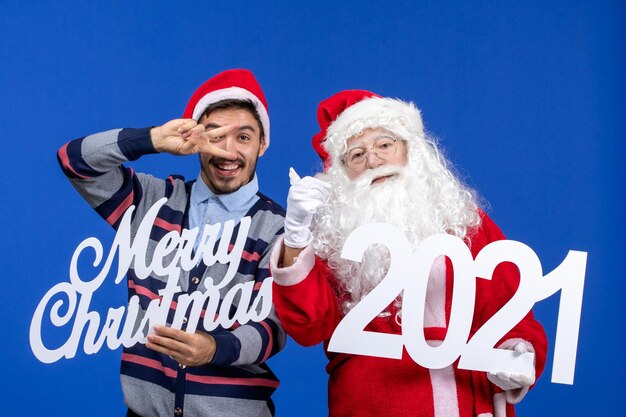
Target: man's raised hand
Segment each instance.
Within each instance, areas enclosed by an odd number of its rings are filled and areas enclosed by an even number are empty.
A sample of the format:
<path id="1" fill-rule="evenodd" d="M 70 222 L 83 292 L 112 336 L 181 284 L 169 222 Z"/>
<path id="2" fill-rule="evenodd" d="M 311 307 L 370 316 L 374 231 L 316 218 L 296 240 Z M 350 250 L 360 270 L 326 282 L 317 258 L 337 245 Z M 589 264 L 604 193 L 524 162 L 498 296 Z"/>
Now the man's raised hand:
<path id="1" fill-rule="evenodd" d="M 193 153 L 193 144 L 188 142 L 183 136 L 199 124 L 194 119 L 174 119 L 160 126 L 152 128 L 150 132 L 152 142 L 156 151 L 178 155 L 188 155 Z"/>
<path id="2" fill-rule="evenodd" d="M 227 151 L 212 143 L 217 139 L 237 129 L 239 125 L 228 125 L 206 131 L 204 124 L 198 124 L 194 119 L 174 119 L 160 126 L 152 128 L 150 132 L 153 145 L 156 151 L 168 153 L 175 155 L 188 155 L 200 153 L 208 153 L 215 156 L 230 160 L 236 159 L 237 154 Z"/>

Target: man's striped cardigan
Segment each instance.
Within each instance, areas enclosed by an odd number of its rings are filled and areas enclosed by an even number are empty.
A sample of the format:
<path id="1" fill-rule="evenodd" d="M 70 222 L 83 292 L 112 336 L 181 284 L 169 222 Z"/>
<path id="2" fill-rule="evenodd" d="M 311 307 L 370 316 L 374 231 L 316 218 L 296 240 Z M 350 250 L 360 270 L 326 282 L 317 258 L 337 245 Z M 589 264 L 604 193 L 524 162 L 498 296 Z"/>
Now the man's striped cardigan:
<path id="1" fill-rule="evenodd" d="M 225 329 L 220 326 L 211 332 L 217 343 L 216 355 L 210 364 L 182 369 L 171 358 L 148 349 L 141 343 L 123 349 L 121 369 L 121 379 L 126 405 L 136 413 L 145 417 L 160 416 L 273 416 L 273 406 L 270 396 L 280 383 L 264 362 L 269 357 L 281 350 L 285 343 L 285 335 L 272 306 L 269 316 L 261 322 L 250 322 Z M 151 231 L 146 257 L 149 263 L 158 241 L 169 231 L 188 229 L 188 213 L 192 181 L 187 183 L 181 176 L 171 176 L 164 180 L 136 172 L 121 164 L 155 152 L 150 137 L 150 129 L 118 129 L 92 135 L 69 142 L 58 151 L 59 161 L 66 176 L 83 197 L 116 231 L 127 209 L 132 205 L 136 206 L 131 225 L 131 235 L 133 239 L 146 212 L 161 198 L 166 197 L 167 201 L 160 209 Z M 247 213 L 251 218 L 251 224 L 238 270 L 230 284 L 220 290 L 220 299 L 235 284 L 251 281 L 255 281 L 252 304 L 264 279 L 269 276 L 268 261 L 272 244 L 282 232 L 284 209 L 259 192 L 259 199 Z M 219 263 L 207 267 L 201 262 L 190 271 L 181 271 L 179 282 L 182 292 L 175 294 L 169 311 L 168 322 L 171 323 L 179 295 L 190 293 L 201 287 L 207 277 L 213 277 L 218 282 L 227 270 L 227 266 Z M 138 279 L 132 265 L 127 273 L 128 297 L 138 295 L 140 302 L 140 318 L 152 300 L 159 298 L 159 291 L 165 287 L 166 278 L 153 274 L 145 279 Z M 237 237 L 238 225 L 232 235 L 231 246 Z M 197 329 L 205 330 L 200 319 Z M 233 315 L 235 305 L 231 305 L 230 310 Z"/>

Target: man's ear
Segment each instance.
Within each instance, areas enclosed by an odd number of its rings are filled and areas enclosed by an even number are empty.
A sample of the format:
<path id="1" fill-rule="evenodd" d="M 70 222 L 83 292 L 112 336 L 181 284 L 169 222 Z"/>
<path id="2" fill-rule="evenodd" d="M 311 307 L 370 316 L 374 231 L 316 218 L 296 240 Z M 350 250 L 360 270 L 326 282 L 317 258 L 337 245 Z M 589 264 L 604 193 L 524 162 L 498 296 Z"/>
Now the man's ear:
<path id="1" fill-rule="evenodd" d="M 261 140 L 259 152 L 258 156 L 260 157 L 261 156 L 265 153 L 265 151 L 267 148 L 267 143 L 265 139 L 265 137 L 264 136 Z"/>

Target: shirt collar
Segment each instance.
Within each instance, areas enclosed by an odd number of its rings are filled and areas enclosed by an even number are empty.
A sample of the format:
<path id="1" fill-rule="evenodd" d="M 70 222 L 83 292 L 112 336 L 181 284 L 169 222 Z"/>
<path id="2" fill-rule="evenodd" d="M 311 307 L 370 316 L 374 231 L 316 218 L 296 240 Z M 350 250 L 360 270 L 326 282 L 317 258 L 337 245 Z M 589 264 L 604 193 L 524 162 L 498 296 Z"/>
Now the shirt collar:
<path id="1" fill-rule="evenodd" d="M 252 180 L 233 193 L 225 194 L 215 194 L 205 183 L 200 174 L 192 187 L 191 198 L 191 204 L 201 204 L 212 198 L 218 199 L 228 211 L 233 211 L 245 206 L 258 192 L 258 180 L 255 172 Z"/>

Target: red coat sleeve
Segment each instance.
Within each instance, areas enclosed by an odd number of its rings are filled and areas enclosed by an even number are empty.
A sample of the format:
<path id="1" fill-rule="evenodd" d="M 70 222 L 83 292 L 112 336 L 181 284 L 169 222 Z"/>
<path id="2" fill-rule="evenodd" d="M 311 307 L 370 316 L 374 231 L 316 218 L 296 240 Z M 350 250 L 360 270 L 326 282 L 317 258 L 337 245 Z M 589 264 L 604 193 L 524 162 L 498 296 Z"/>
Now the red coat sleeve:
<path id="1" fill-rule="evenodd" d="M 333 279 L 325 263 L 316 257 L 314 266 L 305 279 L 295 285 L 279 285 L 275 282 L 273 286 L 273 301 L 284 329 L 296 342 L 304 346 L 312 346 L 330 338 L 335 328 L 341 319 L 341 315 L 336 294 L 333 286 L 329 283 L 329 279 Z"/>

